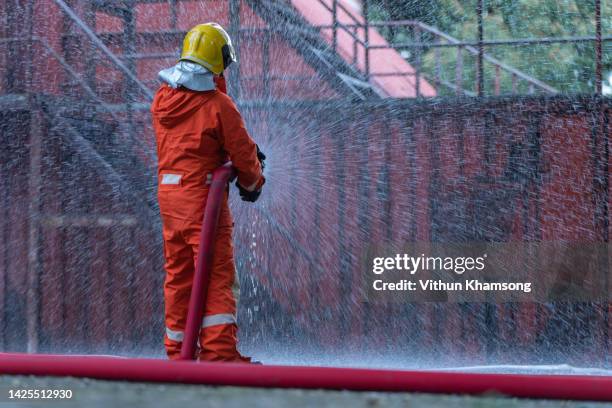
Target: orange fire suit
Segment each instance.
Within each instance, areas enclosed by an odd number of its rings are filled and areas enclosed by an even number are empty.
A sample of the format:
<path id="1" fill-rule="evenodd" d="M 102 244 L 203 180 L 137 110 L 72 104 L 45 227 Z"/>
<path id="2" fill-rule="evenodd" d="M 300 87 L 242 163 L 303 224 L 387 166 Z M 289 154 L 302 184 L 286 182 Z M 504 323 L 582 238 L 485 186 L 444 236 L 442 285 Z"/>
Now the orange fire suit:
<path id="1" fill-rule="evenodd" d="M 256 151 L 256 145 L 247 132 L 241 116 L 231 98 L 224 93 L 224 83 L 219 83 L 216 90 L 199 92 L 180 87 L 176 90 L 165 84 L 157 91 L 151 109 L 156 136 L 158 159 L 158 198 L 163 227 L 164 250 L 166 275 L 164 286 L 166 332 L 164 342 L 169 359 L 179 358 L 185 328 L 188 306 L 198 250 L 204 207 L 213 170 L 230 160 L 234 163 L 240 185 L 250 191 L 260 189 L 265 181 Z M 199 359 L 211 361 L 250 361 L 237 352 L 236 306 L 238 286 L 233 256 L 232 233 L 233 222 L 226 192 L 220 215 L 213 256 L 213 262 L 199 342 Z"/>

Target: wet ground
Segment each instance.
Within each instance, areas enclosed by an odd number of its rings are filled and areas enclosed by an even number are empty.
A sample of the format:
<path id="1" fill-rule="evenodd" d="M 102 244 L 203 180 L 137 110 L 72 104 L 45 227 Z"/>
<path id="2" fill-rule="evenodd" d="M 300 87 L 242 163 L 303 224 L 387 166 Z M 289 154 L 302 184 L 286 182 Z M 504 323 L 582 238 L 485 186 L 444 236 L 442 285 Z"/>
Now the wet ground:
<path id="1" fill-rule="evenodd" d="M 44 406 L 59 407 L 118 407 L 122 406 L 156 408 L 182 407 L 233 408 L 270 408 L 291 406 L 291 408 L 314 407 L 320 408 L 329 407 L 365 407 L 372 408 L 379 407 L 442 408 L 451 407 L 474 408 L 492 407 L 497 408 L 536 408 L 561 407 L 565 408 L 612 407 L 612 403 L 577 402 L 565 401 L 529 400 L 502 397 L 493 395 L 477 397 L 404 393 L 359 392 L 289 389 L 271 389 L 190 385 L 134 383 L 58 377 L 0 376 L 0 407 L 14 407 L 21 408 L 29 406 L 40 407 Z M 74 397 L 69 401 L 10 401 L 7 396 L 9 389 L 63 389 L 72 391 Z"/>

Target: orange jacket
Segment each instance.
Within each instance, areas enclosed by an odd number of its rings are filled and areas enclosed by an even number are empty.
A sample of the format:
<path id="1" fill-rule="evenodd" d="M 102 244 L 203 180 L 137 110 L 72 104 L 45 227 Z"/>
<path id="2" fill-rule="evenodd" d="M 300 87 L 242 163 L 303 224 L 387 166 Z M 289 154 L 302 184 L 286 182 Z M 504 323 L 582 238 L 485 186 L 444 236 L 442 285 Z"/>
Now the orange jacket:
<path id="1" fill-rule="evenodd" d="M 184 219 L 200 216 L 201 211 L 194 212 L 195 207 L 201 209 L 207 190 L 207 179 L 214 169 L 231 159 L 237 171 L 239 184 L 250 191 L 261 188 L 265 181 L 257 156 L 255 143 L 248 134 L 241 116 L 231 98 L 219 90 L 199 92 L 182 88 L 174 89 L 164 83 L 156 93 L 151 109 L 157 142 L 160 209 L 162 213 Z M 229 217 L 229 210 L 222 210 L 222 218 L 226 212 Z M 224 220 L 220 220 L 220 225 L 224 225 Z"/>

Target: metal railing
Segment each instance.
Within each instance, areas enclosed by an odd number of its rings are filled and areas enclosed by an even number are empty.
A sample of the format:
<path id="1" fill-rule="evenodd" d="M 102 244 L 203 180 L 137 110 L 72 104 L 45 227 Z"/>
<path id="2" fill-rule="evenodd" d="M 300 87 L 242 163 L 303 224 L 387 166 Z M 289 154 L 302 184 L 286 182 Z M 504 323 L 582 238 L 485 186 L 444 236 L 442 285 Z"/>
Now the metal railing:
<path id="1" fill-rule="evenodd" d="M 331 24 L 314 26 L 320 33 L 326 30 L 331 30 L 331 48 L 335 54 L 340 54 L 338 38 L 340 33 L 347 34 L 352 42 L 352 61 L 346 61 L 364 76 L 356 79 L 362 80 L 365 85 L 372 86 L 372 78 L 393 76 L 414 78 L 415 93 L 417 97 L 423 96 L 422 87 L 423 80 L 450 90 L 458 95 L 476 96 L 484 93 L 481 87 L 483 72 L 482 64 L 487 64 L 492 68 L 491 89 L 489 93 L 497 96 L 503 93 L 519 94 L 519 89 L 527 89 L 527 93 L 537 93 L 554 94 L 560 92 L 556 88 L 482 51 L 484 47 L 543 44 L 612 41 L 612 36 L 549 38 L 532 38 L 468 41 L 463 41 L 422 22 L 412 20 L 390 21 L 368 21 L 368 1 L 363 1 L 363 16 L 339 0 L 316 0 L 331 14 Z M 130 87 L 145 96 L 145 101 L 152 99 L 152 92 L 149 86 L 138 77 L 130 63 L 143 59 L 158 59 L 177 56 L 175 52 L 140 53 L 127 47 L 122 54 L 116 54 L 105 45 L 104 34 L 98 34 L 63 0 L 54 0 L 60 9 L 106 58 L 112 66 L 124 75 Z M 414 68 L 408 72 L 372 72 L 372 51 L 381 49 L 412 50 L 411 57 L 407 58 Z M 408 42 L 371 45 L 371 28 L 392 28 L 406 29 L 412 34 L 413 40 Z M 443 65 L 440 49 L 455 48 L 455 74 L 443 78 Z M 467 84 L 465 56 L 477 56 L 476 67 L 477 76 L 475 85 Z M 246 33 L 256 33 L 267 38 L 277 31 L 273 27 L 251 28 L 237 26 L 235 35 Z M 264 71 L 262 78 L 266 99 L 269 98 L 270 82 L 281 79 L 292 80 L 292 77 L 274 77 Z M 423 56 L 429 49 L 433 49 L 433 67 L 428 72 L 423 66 Z M 182 34 L 173 19 L 172 31 L 161 33 L 178 36 Z M 178 0 L 170 3 L 172 15 L 176 14 Z M 263 63 L 269 65 L 269 54 L 264 52 Z M 129 109 L 133 104 L 131 99 L 123 107 Z M 243 77 L 244 80 L 253 81 L 253 77 Z M 430 41 L 423 41 L 424 35 L 428 37 Z M 478 62 L 481 55 L 483 63 Z"/>
<path id="2" fill-rule="evenodd" d="M 596 20 L 598 29 L 596 36 L 584 36 L 549 38 L 532 38 L 489 40 L 483 40 L 480 26 L 479 31 L 479 41 L 473 42 L 460 40 L 431 26 L 419 21 L 410 20 L 370 22 L 368 16 L 368 0 L 363 1 L 362 16 L 357 16 L 342 3 L 337 0 L 331 0 L 331 6 L 328 0 L 317 0 L 331 15 L 333 22 L 329 25 L 316 25 L 319 30 L 332 30 L 332 50 L 338 53 L 338 34 L 343 31 L 351 37 L 353 50 L 352 54 L 354 67 L 363 72 L 367 81 L 376 76 L 415 76 L 416 96 L 422 96 L 420 88 L 421 77 L 449 88 L 459 94 L 474 96 L 483 95 L 484 71 L 484 62 L 493 67 L 493 95 L 501 95 L 502 73 L 508 74 L 511 79 L 510 93 L 517 93 L 521 83 L 526 84 L 530 94 L 539 91 L 546 94 L 560 93 L 558 89 L 484 52 L 484 46 L 530 45 L 541 44 L 595 42 L 597 51 L 597 78 L 601 78 L 601 42 L 612 41 L 612 36 L 601 36 L 601 13 L 597 7 Z M 412 60 L 415 72 L 371 72 L 371 50 L 392 49 L 399 50 L 406 49 L 415 50 Z M 405 28 L 412 31 L 413 41 L 401 43 L 390 43 L 386 45 L 370 45 L 369 28 L 388 28 L 386 27 Z M 455 64 L 456 68 L 454 83 L 441 78 L 441 67 L 440 48 L 456 48 Z M 464 88 L 464 57 L 466 53 L 477 57 L 476 62 L 476 74 L 475 93 Z M 423 50 L 434 48 L 434 74 L 430 75 L 423 73 L 422 60 Z M 358 57 L 361 49 L 364 56 L 363 71 L 358 65 Z M 433 35 L 433 41 L 422 42 L 423 33 Z M 339 12 L 343 12 L 349 23 L 341 22 L 338 17 Z M 601 84 L 596 87 L 601 92 Z M 358 34 L 363 32 L 363 38 Z"/>
<path id="3" fill-rule="evenodd" d="M 109 115 L 119 131 L 122 138 L 133 146 L 141 146 L 142 142 L 123 119 L 118 115 L 114 105 L 103 100 L 81 76 L 74 67 L 69 64 L 49 43 L 44 37 L 33 36 L 28 39 L 18 38 L 0 38 L 0 44 L 25 42 L 27 41 L 40 44 L 43 53 L 58 63 L 72 80 L 74 84 L 78 85 L 85 93 L 90 102 L 94 104 L 97 111 Z M 145 149 L 139 149 L 139 154 L 145 163 L 155 163 L 155 154 Z M 61 121 L 61 116 L 54 115 Z"/>
<path id="4" fill-rule="evenodd" d="M 510 76 L 510 86 L 504 93 L 517 94 L 521 84 L 525 84 L 530 94 L 536 92 L 555 94 L 559 92 L 556 88 L 488 54 L 482 52 L 481 48 L 485 46 L 516 45 L 595 41 L 596 37 L 580 37 L 504 40 L 469 42 L 460 40 L 429 25 L 413 20 L 389 21 L 368 21 L 368 1 L 363 1 L 363 17 L 338 0 L 317 0 L 331 15 L 333 22 L 329 25 L 319 25 L 313 26 L 320 31 L 331 30 L 331 47 L 334 53 L 339 54 L 338 33 L 346 33 L 352 41 L 352 61 L 349 61 L 355 69 L 363 74 L 363 80 L 372 87 L 371 79 L 375 77 L 413 77 L 416 97 L 422 97 L 422 81 L 425 80 L 450 90 L 456 94 L 471 96 L 482 95 L 484 90 L 480 90 L 482 79 L 483 63 L 489 64 L 493 69 L 492 89 L 491 94 L 498 95 L 502 93 L 502 74 Z M 62 0 L 53 0 L 89 39 L 139 90 L 148 99 L 152 99 L 152 92 L 126 64 L 130 60 L 176 57 L 176 53 L 157 52 L 152 54 L 127 52 L 118 55 L 109 50 L 100 37 Z M 371 51 L 383 49 L 403 50 L 408 49 L 414 52 L 409 61 L 413 66 L 414 72 L 371 72 Z M 374 45 L 370 44 L 370 28 L 390 28 L 405 28 L 411 31 L 413 38 L 412 42 L 382 44 Z M 449 47 L 456 48 L 455 63 L 455 74 L 452 80 L 441 77 L 442 67 L 440 49 Z M 477 77 L 474 91 L 470 90 L 471 86 L 466 86 L 464 57 L 469 54 L 478 58 L 482 55 L 482 63 L 476 62 Z M 434 64 L 433 73 L 423 72 L 423 55 L 427 49 L 434 49 Z M 262 35 L 270 37 L 271 27 L 256 30 Z M 433 41 L 423 42 L 423 34 L 433 35 Z M 269 85 L 271 78 L 264 73 L 263 82 Z M 236 27 L 237 32 L 252 31 L 252 29 Z M 180 34 L 173 24 L 174 30 L 168 34 Z M 170 8 L 175 9 L 177 2 L 172 2 Z M 604 41 L 612 40 L 612 37 L 603 37 Z"/>
<path id="5" fill-rule="evenodd" d="M 102 53 L 106 55 L 113 64 L 130 80 L 134 83 L 142 94 L 146 96 L 149 100 L 153 100 L 153 92 L 143 83 L 139 79 L 135 73 L 120 59 L 112 52 L 96 34 L 63 0 L 54 0 L 55 2 L 60 8 L 86 35 L 90 40 Z"/>
<path id="6" fill-rule="evenodd" d="M 121 117 L 118 116 L 113 106 L 102 100 L 72 66 L 63 59 L 44 38 L 33 36 L 28 39 L 18 38 L 0 38 L 0 44 L 17 43 L 29 41 L 32 43 L 37 43 L 41 45 L 42 52 L 47 56 L 56 61 L 74 81 L 84 90 L 90 101 L 94 103 L 98 109 L 109 115 L 120 131 L 119 133 L 130 143 L 135 146 L 139 146 L 141 142 L 135 135 L 129 132 Z M 103 168 L 110 182 L 118 186 L 120 192 L 131 193 L 126 182 L 123 178 L 95 149 L 90 142 L 86 139 L 69 123 L 60 115 L 55 111 L 49 118 L 58 122 L 58 127 L 63 127 L 68 135 L 75 140 L 77 145 L 97 163 Z M 154 158 L 154 153 L 146 151 L 139 151 L 144 154 L 143 159 L 152 162 Z"/>

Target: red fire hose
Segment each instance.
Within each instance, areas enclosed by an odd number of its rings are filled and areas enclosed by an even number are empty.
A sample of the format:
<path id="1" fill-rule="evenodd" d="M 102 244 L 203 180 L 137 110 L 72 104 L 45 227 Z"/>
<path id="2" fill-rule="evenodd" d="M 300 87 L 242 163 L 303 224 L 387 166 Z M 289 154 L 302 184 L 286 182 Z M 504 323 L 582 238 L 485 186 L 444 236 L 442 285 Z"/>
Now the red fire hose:
<path id="1" fill-rule="evenodd" d="M 230 161 L 214 171 L 212 177 L 204 212 L 197 260 L 192 287 L 187 318 L 184 338 L 181 348 L 180 360 L 194 360 L 197 340 L 200 330 L 209 282 L 214 244 L 219 216 L 224 194 L 228 181 L 233 178 L 235 172 Z"/>
<path id="2" fill-rule="evenodd" d="M 478 395 L 493 392 L 515 397 L 573 400 L 612 401 L 612 376 L 577 376 L 490 374 L 449 372 L 376 370 L 368 369 L 255 365 L 235 363 L 217 363 L 107 357 L 13 354 L 0 354 L 0 374 L 85 377 L 109 380 L 198 384 L 214 385 L 285 388 L 332 389 L 340 390 L 414 392 Z"/>

